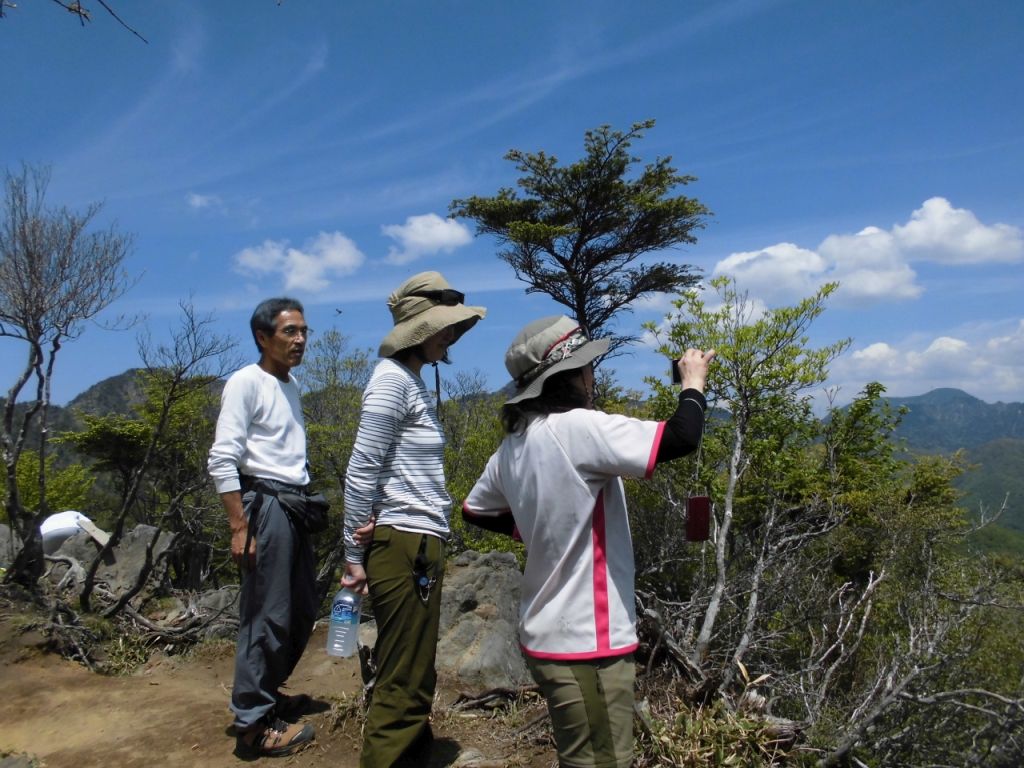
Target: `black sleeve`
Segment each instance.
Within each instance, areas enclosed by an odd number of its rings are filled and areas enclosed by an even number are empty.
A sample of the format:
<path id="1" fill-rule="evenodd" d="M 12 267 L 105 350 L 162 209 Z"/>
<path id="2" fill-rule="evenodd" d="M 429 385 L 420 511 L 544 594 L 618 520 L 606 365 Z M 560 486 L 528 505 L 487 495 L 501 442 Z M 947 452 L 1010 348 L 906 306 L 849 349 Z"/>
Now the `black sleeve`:
<path id="1" fill-rule="evenodd" d="M 694 389 L 685 389 L 680 393 L 677 408 L 671 417 L 665 422 L 665 426 L 656 457 L 657 464 L 682 457 L 694 451 L 698 446 L 703 433 L 706 401 L 702 393 Z"/>
<path id="2" fill-rule="evenodd" d="M 493 532 L 510 536 L 514 536 L 515 528 L 515 521 L 511 512 L 496 516 L 484 515 L 475 515 L 464 507 L 462 508 L 462 517 L 465 522 Z"/>

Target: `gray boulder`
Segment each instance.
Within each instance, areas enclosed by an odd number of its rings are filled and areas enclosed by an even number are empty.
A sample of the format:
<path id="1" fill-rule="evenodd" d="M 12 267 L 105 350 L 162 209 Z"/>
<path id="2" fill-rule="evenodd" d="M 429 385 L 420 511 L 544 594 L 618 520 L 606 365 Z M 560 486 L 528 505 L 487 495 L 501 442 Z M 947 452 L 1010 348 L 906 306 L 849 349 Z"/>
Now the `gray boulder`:
<path id="1" fill-rule="evenodd" d="M 512 688 L 531 683 L 532 679 L 525 665 L 519 645 L 517 629 L 522 574 L 513 554 L 494 552 L 484 554 L 468 550 L 451 562 L 445 577 L 442 599 L 439 639 L 436 664 L 439 673 L 457 677 L 461 685 L 482 689 Z"/>
<path id="2" fill-rule="evenodd" d="M 147 548 L 158 532 L 158 528 L 141 524 L 124 534 L 121 540 L 100 565 L 96 574 L 96 581 L 102 584 L 113 594 L 119 596 L 133 588 L 145 561 Z M 67 556 L 83 569 L 87 569 L 101 548 L 86 532 L 79 532 L 65 541 L 55 553 L 55 557 Z M 149 585 L 162 585 L 167 578 L 168 566 L 166 558 L 160 556 L 171 546 L 173 534 L 160 532 L 152 551 L 153 568 L 148 580 Z M 60 584 L 68 574 L 68 564 L 58 562 L 49 569 L 48 578 L 55 584 Z M 79 582 L 85 571 L 81 573 L 72 573 L 71 577 Z"/>
<path id="3" fill-rule="evenodd" d="M 234 639 L 238 629 L 238 622 L 240 588 L 236 585 L 227 585 L 218 589 L 199 593 L 176 593 L 170 601 L 164 601 L 164 608 L 162 612 L 148 615 L 156 625 L 173 628 L 199 623 L 203 627 L 202 636 L 203 640 L 216 639 Z"/>

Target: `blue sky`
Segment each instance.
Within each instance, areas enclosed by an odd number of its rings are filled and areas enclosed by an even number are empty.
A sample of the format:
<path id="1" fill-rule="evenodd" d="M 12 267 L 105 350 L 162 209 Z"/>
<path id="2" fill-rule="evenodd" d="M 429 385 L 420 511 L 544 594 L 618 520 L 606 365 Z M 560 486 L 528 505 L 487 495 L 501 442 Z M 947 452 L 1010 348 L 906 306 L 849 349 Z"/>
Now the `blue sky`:
<path id="1" fill-rule="evenodd" d="M 247 316 L 259 299 L 287 291 L 303 299 L 312 328 L 338 327 L 355 346 L 375 349 L 391 325 L 385 296 L 408 276 L 437 268 L 490 314 L 452 350 L 456 371 L 479 371 L 494 389 L 504 384 L 503 351 L 521 324 L 562 309 L 544 297 L 526 296 L 488 238 L 474 238 L 467 222 L 445 221 L 449 201 L 515 184 L 514 168 L 502 157 L 509 148 L 547 151 L 568 162 L 581 156 L 583 131 L 606 123 L 622 129 L 650 117 L 658 123 L 634 149 L 645 161 L 670 154 L 679 171 L 699 177 L 686 191 L 715 212 L 695 244 L 660 256 L 699 267 L 705 275 L 730 274 L 763 306 L 795 303 L 828 279 L 842 286 L 812 330 L 815 345 L 852 336 L 852 347 L 833 366 L 831 382 L 846 402 L 868 381 L 881 380 L 893 395 L 918 395 L 940 385 L 959 387 L 987 401 L 1024 401 L 1024 4 L 1015 0 L 900 2 L 412 2 L 113 2 L 124 19 L 150 41 L 145 45 L 95 6 L 93 23 L 83 28 L 55 3 L 26 0 L 0 18 L 0 48 L 5 66 L 0 152 L 4 168 L 17 171 L 22 162 L 52 166 L 49 202 L 79 208 L 103 200 L 102 220 L 136 236 L 128 268 L 140 281 L 107 313 L 145 313 L 148 331 L 158 340 L 177 322 L 179 301 L 189 298 L 250 355 Z M 61 404 L 103 378 L 139 364 L 135 334 L 91 327 L 59 355 L 52 396 Z M 643 376 L 664 374 L 664 361 L 643 345 L 613 363 L 620 383 L 642 389 Z M 620 333 L 663 318 L 669 297 L 654 297 L 620 320 Z M 11 385 L 26 353 L 16 342 L 0 338 L 0 360 Z"/>

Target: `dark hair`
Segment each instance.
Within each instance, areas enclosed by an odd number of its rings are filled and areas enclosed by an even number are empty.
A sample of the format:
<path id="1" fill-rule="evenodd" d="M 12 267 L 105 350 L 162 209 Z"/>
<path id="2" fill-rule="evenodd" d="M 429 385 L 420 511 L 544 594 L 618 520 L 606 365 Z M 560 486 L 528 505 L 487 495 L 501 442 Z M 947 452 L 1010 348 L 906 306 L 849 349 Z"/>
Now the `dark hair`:
<path id="1" fill-rule="evenodd" d="M 524 431 L 530 415 L 544 415 L 569 411 L 576 408 L 587 407 L 587 395 L 574 383 L 576 379 L 582 376 L 583 368 L 576 368 L 553 375 L 545 381 L 540 395 L 527 400 L 502 406 L 500 418 L 505 432 L 510 434 Z"/>
<path id="2" fill-rule="evenodd" d="M 426 363 L 426 359 L 422 343 L 395 351 L 390 357 L 398 361 L 407 366 L 410 358 L 415 357 Z M 450 364 L 451 360 L 446 349 L 445 355 L 437 362 L 442 362 L 446 364 Z"/>
<path id="3" fill-rule="evenodd" d="M 303 304 L 296 299 L 288 297 L 277 297 L 263 300 L 255 309 L 250 320 L 250 327 L 258 351 L 262 356 L 263 350 L 257 337 L 257 330 L 269 335 L 273 335 L 276 329 L 275 323 L 278 315 L 283 312 L 295 310 L 304 314 Z"/>

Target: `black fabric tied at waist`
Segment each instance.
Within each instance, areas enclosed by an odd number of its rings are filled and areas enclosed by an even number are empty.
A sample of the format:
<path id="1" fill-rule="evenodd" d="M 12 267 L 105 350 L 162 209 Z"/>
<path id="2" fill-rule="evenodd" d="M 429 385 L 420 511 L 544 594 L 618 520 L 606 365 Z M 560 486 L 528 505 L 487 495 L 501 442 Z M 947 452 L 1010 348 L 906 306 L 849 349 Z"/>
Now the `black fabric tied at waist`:
<path id="1" fill-rule="evenodd" d="M 256 494 L 249 518 L 249 531 L 255 531 L 255 520 L 262 505 L 262 495 L 274 496 L 282 508 L 288 515 L 296 529 L 303 533 L 314 534 L 326 530 L 328 526 L 328 512 L 331 506 L 321 492 L 311 493 L 308 486 L 298 486 L 271 479 L 240 475 L 242 494 L 252 492 Z"/>

